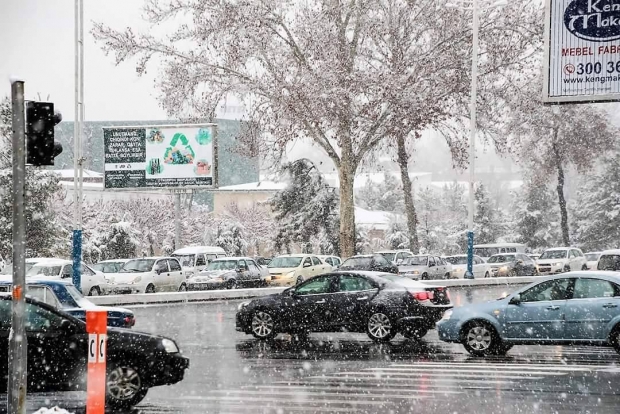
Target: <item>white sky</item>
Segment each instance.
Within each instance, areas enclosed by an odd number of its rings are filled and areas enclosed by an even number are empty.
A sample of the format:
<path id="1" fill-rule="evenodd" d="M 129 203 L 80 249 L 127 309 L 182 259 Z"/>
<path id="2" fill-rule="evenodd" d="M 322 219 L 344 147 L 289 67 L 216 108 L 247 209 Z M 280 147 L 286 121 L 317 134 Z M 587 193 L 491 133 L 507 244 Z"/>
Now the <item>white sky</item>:
<path id="1" fill-rule="evenodd" d="M 26 98 L 45 100 L 49 98 L 62 113 L 65 120 L 74 120 L 74 0 L 0 0 L 0 98 L 10 95 L 9 76 L 18 76 L 25 80 Z M 143 0 L 84 0 L 85 44 L 85 100 L 86 120 L 142 120 L 165 119 L 166 115 L 157 102 L 153 74 L 142 77 L 136 76 L 135 67 L 131 62 L 115 67 L 113 57 L 107 57 L 95 43 L 90 32 L 93 20 L 108 24 L 115 28 L 123 28 L 129 26 L 134 28 L 147 27 L 141 18 Z"/>

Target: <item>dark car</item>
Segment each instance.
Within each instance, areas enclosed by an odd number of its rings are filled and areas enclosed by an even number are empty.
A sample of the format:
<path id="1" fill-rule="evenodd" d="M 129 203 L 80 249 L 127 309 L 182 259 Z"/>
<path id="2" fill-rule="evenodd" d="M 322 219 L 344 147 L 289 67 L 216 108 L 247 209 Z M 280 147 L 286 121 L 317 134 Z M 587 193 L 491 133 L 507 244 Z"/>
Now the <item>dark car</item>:
<path id="1" fill-rule="evenodd" d="M 382 273 L 356 271 L 330 273 L 314 277 L 295 287 L 290 288 L 281 293 L 255 299 L 240 305 L 236 318 L 236 329 L 261 339 L 270 339 L 279 333 L 304 334 L 308 332 L 336 332 L 344 329 L 354 332 L 366 332 L 371 339 L 378 342 L 389 342 L 398 332 L 409 338 L 419 338 L 427 333 L 451 306 L 447 290 L 440 286 L 427 286 L 417 282 L 409 281 L 409 286 L 381 277 Z M 388 277 L 402 278 L 392 275 Z"/>
<path id="2" fill-rule="evenodd" d="M 82 391 L 86 389 L 88 340 L 89 335 L 84 322 L 68 314 L 42 302 L 27 297 L 25 310 L 28 351 L 28 392 Z M 127 408 L 136 405 L 144 398 L 151 387 L 174 384 L 183 379 L 185 371 L 189 366 L 189 360 L 182 356 L 176 343 L 172 340 L 167 338 L 120 328 L 109 328 L 107 332 L 106 369 L 106 407 L 111 408 Z M 8 367 L 9 334 L 11 329 L 11 296 L 7 294 L 0 294 L 0 372 L 5 373 L 0 385 L 0 390 L 6 391 Z"/>
<path id="3" fill-rule="evenodd" d="M 398 274 L 398 267 L 389 261 L 381 254 L 376 254 L 374 255 L 358 255 L 350 257 L 342 263 L 339 269 L 343 271 L 355 270 L 359 270 L 379 272 Z"/>
<path id="4" fill-rule="evenodd" d="M 510 253 L 506 254 L 497 254 L 490 257 L 487 262 L 490 268 L 491 274 L 494 277 L 504 277 L 527 276 L 538 275 L 538 270 L 536 264 L 529 256 L 521 253 Z"/>
<path id="5" fill-rule="evenodd" d="M 79 319 L 85 322 L 87 310 L 105 310 L 108 314 L 107 322 L 108 326 L 130 328 L 135 325 L 135 317 L 133 311 L 123 308 L 98 306 L 86 299 L 75 287 L 71 282 L 62 280 L 54 280 L 30 278 L 27 281 L 27 294 L 36 299 L 62 310 Z M 10 292 L 12 283 L 10 279 L 0 279 L 0 292 Z"/>

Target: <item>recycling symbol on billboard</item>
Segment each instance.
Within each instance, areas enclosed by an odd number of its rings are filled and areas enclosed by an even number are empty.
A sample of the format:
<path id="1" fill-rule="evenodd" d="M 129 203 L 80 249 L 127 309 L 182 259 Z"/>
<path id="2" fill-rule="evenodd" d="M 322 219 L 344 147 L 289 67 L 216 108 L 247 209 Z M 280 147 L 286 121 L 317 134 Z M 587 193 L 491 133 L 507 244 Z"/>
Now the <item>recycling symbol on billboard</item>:
<path id="1" fill-rule="evenodd" d="M 178 165 L 187 164 L 193 164 L 195 157 L 195 153 L 190 144 L 188 138 L 182 133 L 175 133 L 169 145 L 166 149 L 164 155 L 164 162 L 168 164 Z"/>

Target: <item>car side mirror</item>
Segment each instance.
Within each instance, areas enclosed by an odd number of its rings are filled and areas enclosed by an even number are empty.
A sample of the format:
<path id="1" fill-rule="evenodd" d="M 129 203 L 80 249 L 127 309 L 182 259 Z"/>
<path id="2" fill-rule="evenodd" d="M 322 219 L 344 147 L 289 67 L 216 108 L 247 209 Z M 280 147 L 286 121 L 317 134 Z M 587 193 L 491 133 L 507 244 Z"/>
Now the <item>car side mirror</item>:
<path id="1" fill-rule="evenodd" d="M 433 263 L 429 264 L 429 267 L 435 267 L 435 264 L 431 264 Z"/>
<path id="2" fill-rule="evenodd" d="M 60 324 L 60 330 L 64 332 L 69 335 L 71 335 L 77 333 L 77 328 L 75 324 L 70 321 L 66 319 L 63 319 Z"/>
<path id="3" fill-rule="evenodd" d="M 521 303 L 521 298 L 520 294 L 516 294 L 510 299 L 509 304 L 516 305 L 520 305 Z"/>
<path id="4" fill-rule="evenodd" d="M 304 263 L 303 267 L 305 268 L 310 267 L 311 267 L 311 264 L 307 263 Z"/>
<path id="5" fill-rule="evenodd" d="M 70 278 L 71 276 L 70 274 L 64 273 L 61 275 L 61 278 Z"/>

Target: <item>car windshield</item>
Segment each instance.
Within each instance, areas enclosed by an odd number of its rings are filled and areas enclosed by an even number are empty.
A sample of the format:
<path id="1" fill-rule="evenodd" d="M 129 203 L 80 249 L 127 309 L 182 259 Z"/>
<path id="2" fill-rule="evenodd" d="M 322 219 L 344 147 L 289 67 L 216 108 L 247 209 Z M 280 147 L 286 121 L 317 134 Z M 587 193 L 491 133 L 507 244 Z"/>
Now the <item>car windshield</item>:
<path id="1" fill-rule="evenodd" d="M 91 266 L 90 267 L 94 270 L 100 271 L 104 273 L 118 273 L 122 267 L 124 263 L 122 262 L 106 262 L 104 263 L 98 263 Z"/>
<path id="2" fill-rule="evenodd" d="M 148 272 L 152 270 L 155 260 L 153 259 L 137 259 L 135 260 L 131 260 L 124 264 L 119 273 L 127 273 L 144 272 Z"/>
<path id="3" fill-rule="evenodd" d="M 34 265 L 31 269 L 27 271 L 26 276 L 59 276 L 63 265 Z"/>
<path id="4" fill-rule="evenodd" d="M 269 263 L 268 268 L 295 268 L 299 266 L 303 258 L 301 257 L 290 257 L 276 257 Z"/>
<path id="5" fill-rule="evenodd" d="M 451 257 L 446 257 L 445 260 L 450 263 L 454 265 L 466 265 L 467 263 L 467 257 L 465 256 L 453 256 Z"/>
<path id="6" fill-rule="evenodd" d="M 66 291 L 71 298 L 79 307 L 84 308 L 97 307 L 82 295 L 75 286 L 71 285 L 66 285 Z M 61 302 L 65 303 L 61 299 Z"/>
<path id="7" fill-rule="evenodd" d="M 620 255 L 601 255 L 596 269 L 601 270 L 605 270 L 620 271 Z"/>
<path id="8" fill-rule="evenodd" d="M 392 261 L 394 261 L 395 255 L 395 253 L 391 253 L 385 252 L 384 253 L 380 253 L 385 259 L 391 262 Z"/>
<path id="9" fill-rule="evenodd" d="M 369 257 L 353 257 L 348 259 L 341 265 L 341 269 L 352 268 L 367 268 L 371 266 L 373 258 Z"/>
<path id="10" fill-rule="evenodd" d="M 181 264 L 181 266 L 188 267 L 193 267 L 195 262 L 195 254 L 179 255 L 175 255 L 173 254 L 172 256 L 178 259 Z"/>
<path id="11" fill-rule="evenodd" d="M 428 262 L 428 257 L 426 256 L 412 256 L 414 257 L 405 258 L 402 264 L 408 266 L 426 266 Z"/>
<path id="12" fill-rule="evenodd" d="M 562 259 L 566 258 L 568 254 L 568 250 L 547 250 L 541 255 L 539 259 Z"/>
<path id="13" fill-rule="evenodd" d="M 479 248 L 474 248 L 474 254 L 483 257 L 490 257 L 494 255 L 499 253 L 499 248 L 490 247 L 486 247 L 482 248 L 483 247 Z"/>
<path id="14" fill-rule="evenodd" d="M 206 269 L 206 271 L 229 270 L 233 270 L 237 268 L 238 262 L 237 260 L 218 260 L 210 263 Z"/>
<path id="15" fill-rule="evenodd" d="M 515 261 L 515 255 L 496 255 L 489 258 L 488 263 L 503 263 Z"/>
<path id="16" fill-rule="evenodd" d="M 585 255 L 587 261 L 596 261 L 599 259 L 600 255 L 601 254 L 593 253 L 589 253 Z"/>

